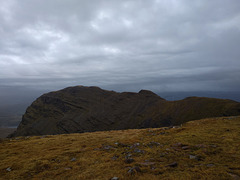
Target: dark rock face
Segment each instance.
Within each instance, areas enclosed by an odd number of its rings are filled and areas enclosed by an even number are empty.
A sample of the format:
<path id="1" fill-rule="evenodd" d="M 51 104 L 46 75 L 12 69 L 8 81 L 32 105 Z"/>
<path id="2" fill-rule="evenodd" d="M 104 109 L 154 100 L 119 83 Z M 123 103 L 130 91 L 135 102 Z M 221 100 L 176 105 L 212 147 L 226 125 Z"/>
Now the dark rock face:
<path id="1" fill-rule="evenodd" d="M 28 107 L 17 130 L 8 137 L 21 136 L 52 134 L 74 133 L 89 132 L 103 130 L 112 130 L 123 129 L 142 128 L 168 126 L 180 124 L 190 120 L 199 119 L 209 117 L 219 116 L 240 115 L 240 103 L 233 101 L 208 98 L 198 98 L 194 97 L 185 99 L 180 101 L 175 101 L 171 102 L 163 99 L 151 91 L 146 90 L 142 90 L 138 93 L 125 92 L 121 93 L 103 90 L 97 87 L 91 87 L 77 86 L 63 89 L 63 90 L 48 93 L 43 95 L 33 102 L 31 106 Z"/>

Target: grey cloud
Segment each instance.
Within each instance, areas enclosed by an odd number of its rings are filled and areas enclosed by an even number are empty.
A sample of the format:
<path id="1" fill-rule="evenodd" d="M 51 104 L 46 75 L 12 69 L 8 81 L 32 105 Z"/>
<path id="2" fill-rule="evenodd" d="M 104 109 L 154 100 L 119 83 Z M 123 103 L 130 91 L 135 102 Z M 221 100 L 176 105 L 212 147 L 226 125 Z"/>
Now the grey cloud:
<path id="1" fill-rule="evenodd" d="M 158 0 L 144 1 L 139 0 L 135 1 L 128 0 L 118 1 L 96 0 L 92 1 L 82 0 L 71 0 L 67 1 L 57 0 L 46 1 L 14 0 L 5 0 L 0 9 L 0 86 L 25 86 L 49 89 L 59 88 L 77 84 L 92 85 L 122 90 L 129 90 L 150 89 L 158 91 L 189 91 L 193 90 L 240 91 L 239 80 L 240 54 L 238 48 L 240 41 L 240 4 L 238 0 L 189 1 L 185 0 L 175 1 Z"/>

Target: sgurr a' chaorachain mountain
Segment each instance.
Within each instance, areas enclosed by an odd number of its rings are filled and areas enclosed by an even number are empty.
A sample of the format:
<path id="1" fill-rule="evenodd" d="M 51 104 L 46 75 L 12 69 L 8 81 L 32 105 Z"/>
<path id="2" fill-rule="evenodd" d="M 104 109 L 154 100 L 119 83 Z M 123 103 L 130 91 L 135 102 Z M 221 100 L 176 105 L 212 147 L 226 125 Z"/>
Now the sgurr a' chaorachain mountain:
<path id="1" fill-rule="evenodd" d="M 229 116 L 240 115 L 240 103 L 230 100 L 207 98 L 191 97 L 177 101 L 168 101 L 160 97 L 156 94 L 147 90 L 142 90 L 137 93 L 129 92 L 118 93 L 118 92 L 104 90 L 97 87 L 91 87 L 78 86 L 74 87 L 70 87 L 57 91 L 48 93 L 41 96 L 32 103 L 27 109 L 25 114 L 23 115 L 22 120 L 16 131 L 8 137 L 21 136 L 55 134 L 76 133 L 109 130 L 133 129 L 168 126 L 175 125 L 179 125 L 187 121 L 211 117 Z"/>

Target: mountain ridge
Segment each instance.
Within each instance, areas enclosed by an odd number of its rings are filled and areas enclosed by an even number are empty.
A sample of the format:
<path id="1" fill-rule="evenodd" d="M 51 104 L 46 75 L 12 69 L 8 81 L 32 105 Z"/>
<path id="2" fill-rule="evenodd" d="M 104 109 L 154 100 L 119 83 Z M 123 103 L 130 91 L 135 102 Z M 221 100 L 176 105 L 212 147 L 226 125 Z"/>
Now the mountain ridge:
<path id="1" fill-rule="evenodd" d="M 68 87 L 61 90 L 44 94 L 38 98 L 27 108 L 26 112 L 23 116 L 22 120 L 16 131 L 8 137 L 21 136 L 52 134 L 77 133 L 97 131 L 126 129 L 153 128 L 166 126 L 179 125 L 187 121 L 211 117 L 229 116 L 240 115 L 240 103 L 231 100 L 227 100 L 211 98 L 205 98 L 191 97 L 176 101 L 167 101 L 156 94 L 148 90 L 141 90 L 137 93 L 131 92 L 124 92 L 120 93 L 113 91 L 104 90 L 98 87 L 92 86 L 88 87 L 82 86 L 76 86 L 72 87 Z"/>

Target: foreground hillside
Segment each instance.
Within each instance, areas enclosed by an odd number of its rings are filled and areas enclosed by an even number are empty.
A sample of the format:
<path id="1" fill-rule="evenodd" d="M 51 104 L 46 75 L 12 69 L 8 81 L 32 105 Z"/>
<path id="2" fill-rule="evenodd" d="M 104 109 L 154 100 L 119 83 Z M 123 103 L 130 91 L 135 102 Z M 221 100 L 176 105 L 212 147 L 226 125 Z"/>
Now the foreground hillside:
<path id="1" fill-rule="evenodd" d="M 111 131 L 75 134 L 55 135 L 28 137 L 20 137 L 2 140 L 0 144 L 0 179 L 105 179 L 153 179 L 240 179 L 240 117 L 223 117 L 219 118 L 206 119 L 188 122 L 181 127 L 127 130 Z"/>
<path id="2" fill-rule="evenodd" d="M 113 91 L 109 91 L 96 87 L 91 87 L 77 86 L 75 87 L 69 87 L 58 91 L 45 94 L 40 97 L 28 107 L 16 132 L 9 137 L 36 135 L 62 134 L 71 133 L 88 132 L 112 130 L 149 128 L 154 128 L 175 125 L 179 125 L 188 121 L 193 120 L 212 117 L 229 116 L 233 116 L 240 115 L 240 103 L 230 100 L 208 98 L 190 97 L 183 100 L 175 101 L 167 101 L 149 90 L 142 90 L 137 93 L 128 92 L 118 93 Z"/>

